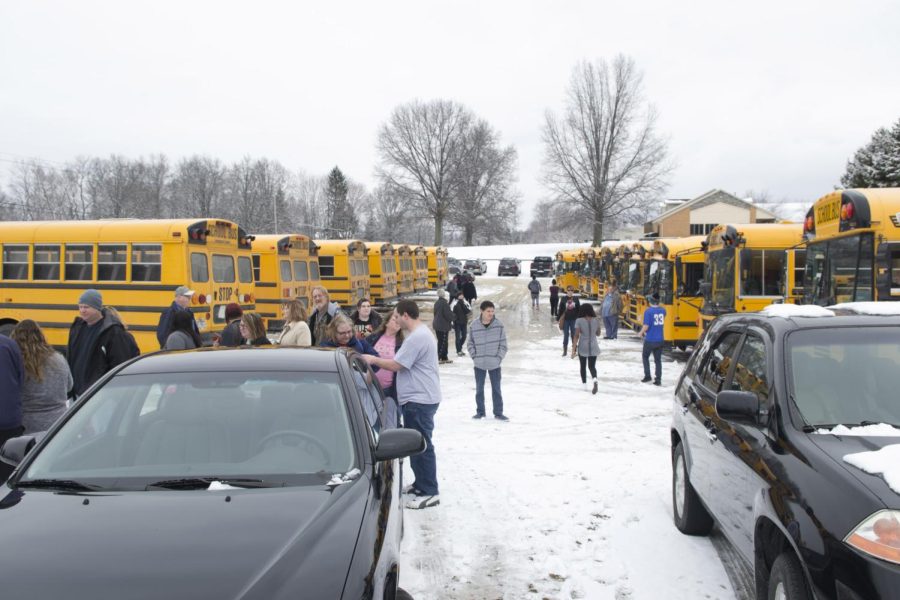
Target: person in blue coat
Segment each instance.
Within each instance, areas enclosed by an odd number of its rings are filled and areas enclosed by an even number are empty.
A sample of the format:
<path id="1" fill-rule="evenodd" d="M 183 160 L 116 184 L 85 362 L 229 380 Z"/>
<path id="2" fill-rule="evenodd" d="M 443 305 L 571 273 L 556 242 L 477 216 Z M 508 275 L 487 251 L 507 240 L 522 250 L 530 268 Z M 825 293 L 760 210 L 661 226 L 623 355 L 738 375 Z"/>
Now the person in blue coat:
<path id="1" fill-rule="evenodd" d="M 378 355 L 374 348 L 368 341 L 356 337 L 353 322 L 349 317 L 342 313 L 338 313 L 329 324 L 326 330 L 326 339 L 319 344 L 322 347 L 340 347 L 352 349 L 361 354 Z"/>

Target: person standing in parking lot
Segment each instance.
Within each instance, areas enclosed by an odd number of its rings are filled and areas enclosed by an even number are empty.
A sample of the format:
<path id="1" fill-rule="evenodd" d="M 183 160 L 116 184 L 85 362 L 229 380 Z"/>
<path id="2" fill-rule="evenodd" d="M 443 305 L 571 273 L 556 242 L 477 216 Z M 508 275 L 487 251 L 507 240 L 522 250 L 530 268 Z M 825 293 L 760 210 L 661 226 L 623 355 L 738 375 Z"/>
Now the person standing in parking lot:
<path id="1" fill-rule="evenodd" d="M 314 308 L 309 318 L 309 326 L 311 334 L 311 342 L 312 346 L 320 345 L 322 341 L 326 339 L 326 328 L 331 322 L 334 316 L 342 312 L 338 304 L 330 301 L 330 296 L 327 290 L 321 286 L 317 286 L 312 289 L 312 300 Z"/>
<path id="2" fill-rule="evenodd" d="M 609 283 L 601 307 L 601 315 L 605 330 L 605 339 L 617 339 L 617 332 L 619 323 L 619 319 L 623 306 L 616 280 L 612 279 Z"/>
<path id="3" fill-rule="evenodd" d="M 484 387 L 486 376 L 490 378 L 492 394 L 493 413 L 495 420 L 508 421 L 503 411 L 503 403 L 501 391 L 501 364 L 507 352 L 508 346 L 504 326 L 495 316 L 495 305 L 488 300 L 481 302 L 481 316 L 472 322 L 467 345 L 470 355 L 473 360 L 476 385 L 476 414 L 472 417 L 479 420 L 485 417 Z"/>
<path id="4" fill-rule="evenodd" d="M 19 347 L 15 341 L 5 335 L 0 334 L 0 391 L 0 445 L 12 438 L 22 434 L 23 428 L 22 400 L 21 395 L 25 380 L 25 371 L 23 358 Z M 13 467 L 0 462 L 0 482 L 5 481 L 12 471 Z"/>
<path id="5" fill-rule="evenodd" d="M 532 276 L 532 278 L 527 287 L 531 295 L 532 303 L 532 307 L 537 310 L 539 306 L 539 295 L 542 290 L 541 284 L 537 280 L 536 276 Z"/>
<path id="6" fill-rule="evenodd" d="M 549 288 L 549 293 L 550 295 L 549 300 L 551 311 L 551 318 L 556 319 L 558 316 L 559 288 L 556 279 L 552 279 L 551 284 Z"/>
<path id="7" fill-rule="evenodd" d="M 116 366 L 138 355 L 120 320 L 116 319 L 103 308 L 101 294 L 97 290 L 88 289 L 80 296 L 78 304 L 79 315 L 75 317 L 69 332 L 67 358 L 73 380 L 73 394 L 76 399 L 95 382 Z"/>
<path id="8" fill-rule="evenodd" d="M 586 367 L 588 368 L 593 379 L 592 394 L 598 394 L 598 384 L 596 362 L 600 352 L 598 337 L 600 333 L 600 323 L 596 317 L 595 312 L 591 303 L 580 306 L 573 339 L 572 358 L 578 355 L 580 362 L 580 374 L 583 385 L 587 390 Z"/>
<path id="9" fill-rule="evenodd" d="M 463 351 L 463 345 L 466 341 L 469 315 L 471 314 L 471 306 L 465 299 L 462 291 L 458 291 L 456 299 L 449 305 L 454 315 L 454 319 L 453 323 L 457 356 L 461 357 L 466 355 Z"/>
<path id="10" fill-rule="evenodd" d="M 649 359 L 651 353 L 654 359 L 655 371 L 654 385 L 661 386 L 661 373 L 662 369 L 661 358 L 664 341 L 664 325 L 666 310 L 659 306 L 660 297 L 654 293 L 649 298 L 650 307 L 645 311 L 642 329 L 640 331 L 640 336 L 644 339 L 642 353 L 642 358 L 644 373 L 644 377 L 641 381 L 645 383 L 651 381 Z"/>
<path id="11" fill-rule="evenodd" d="M 454 362 L 448 358 L 449 343 L 449 332 L 453 326 L 454 314 L 451 310 L 448 302 L 446 298 L 446 292 L 442 289 L 437 290 L 438 299 L 433 306 L 433 317 L 432 328 L 434 329 L 437 339 L 439 364 L 445 364 Z"/>
<path id="12" fill-rule="evenodd" d="M 474 282 L 474 277 L 468 271 L 465 276 L 464 282 L 462 285 L 462 291 L 467 302 L 471 305 L 477 298 L 477 291 Z"/>
<path id="13" fill-rule="evenodd" d="M 436 456 L 432 439 L 434 427 L 434 417 L 441 401 L 441 391 L 436 341 L 430 330 L 420 321 L 418 305 L 410 300 L 401 300 L 395 307 L 404 335 L 403 344 L 392 359 L 363 354 L 361 358 L 371 365 L 397 372 L 396 386 L 404 420 L 404 426 L 418 431 L 425 437 L 426 451 L 409 459 L 416 480 L 403 491 L 417 496 L 407 502 L 406 507 L 412 509 L 422 509 L 439 505 L 439 490 L 436 472 Z"/>
<path id="14" fill-rule="evenodd" d="M 66 403 L 73 381 L 68 365 L 64 357 L 49 345 L 39 325 L 31 319 L 24 319 L 16 325 L 11 336 L 20 348 L 25 369 L 25 377 L 22 389 L 22 423 L 25 434 L 35 433 L 48 430 L 53 423 L 66 411 Z"/>
<path id="15" fill-rule="evenodd" d="M 578 313 L 580 306 L 580 300 L 574 296 L 574 287 L 568 286 L 566 292 L 566 296 L 560 299 L 558 307 L 559 321 L 559 327 L 564 333 L 562 357 L 567 356 L 568 343 L 570 336 L 574 337 L 575 329 L 575 322 L 578 317 Z"/>
<path id="16" fill-rule="evenodd" d="M 165 347 L 168 336 L 171 331 L 171 322 L 175 313 L 179 311 L 185 311 L 190 313 L 192 321 L 192 327 L 199 337 L 199 329 L 194 318 L 193 312 L 190 309 L 191 300 L 195 292 L 186 286 L 178 286 L 175 291 L 175 297 L 172 303 L 160 316 L 156 334 L 161 348 Z"/>

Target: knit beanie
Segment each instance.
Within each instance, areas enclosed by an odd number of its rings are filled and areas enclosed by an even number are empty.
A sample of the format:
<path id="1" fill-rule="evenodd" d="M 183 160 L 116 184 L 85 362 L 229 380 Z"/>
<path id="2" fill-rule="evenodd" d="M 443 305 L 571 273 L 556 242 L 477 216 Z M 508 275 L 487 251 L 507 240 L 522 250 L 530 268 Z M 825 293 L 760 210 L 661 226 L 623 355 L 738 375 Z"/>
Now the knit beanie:
<path id="1" fill-rule="evenodd" d="M 89 306 L 99 311 L 102 310 L 103 305 L 101 293 L 94 289 L 88 289 L 81 294 L 78 303 Z"/>

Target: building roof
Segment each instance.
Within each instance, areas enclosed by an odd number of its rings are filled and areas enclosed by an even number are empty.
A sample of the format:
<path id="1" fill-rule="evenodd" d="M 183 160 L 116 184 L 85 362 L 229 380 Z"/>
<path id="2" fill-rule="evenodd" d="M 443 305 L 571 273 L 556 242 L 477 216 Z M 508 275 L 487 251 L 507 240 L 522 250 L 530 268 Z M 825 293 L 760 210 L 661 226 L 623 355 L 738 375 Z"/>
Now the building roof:
<path id="1" fill-rule="evenodd" d="M 741 199 L 719 189 L 713 189 L 695 198 L 667 210 L 662 213 L 650 221 L 650 223 L 656 223 L 682 210 L 693 210 L 701 208 L 705 206 L 717 203 L 724 203 L 743 208 L 749 209 L 754 206 L 757 210 L 757 218 L 772 219 L 778 219 L 778 216 L 765 209 Z"/>

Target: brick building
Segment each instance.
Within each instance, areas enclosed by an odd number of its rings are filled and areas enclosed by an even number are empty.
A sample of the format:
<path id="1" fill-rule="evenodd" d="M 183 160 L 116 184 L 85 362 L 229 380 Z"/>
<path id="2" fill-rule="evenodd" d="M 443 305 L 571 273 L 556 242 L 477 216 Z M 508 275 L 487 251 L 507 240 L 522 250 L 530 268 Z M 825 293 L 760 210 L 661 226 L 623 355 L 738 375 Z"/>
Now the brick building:
<path id="1" fill-rule="evenodd" d="M 721 190 L 714 189 L 694 199 L 683 201 L 674 201 L 674 205 L 652 220 L 644 224 L 644 236 L 681 237 L 692 235 L 706 235 L 719 223 L 773 223 L 778 221 L 778 217 L 773 213 Z"/>

